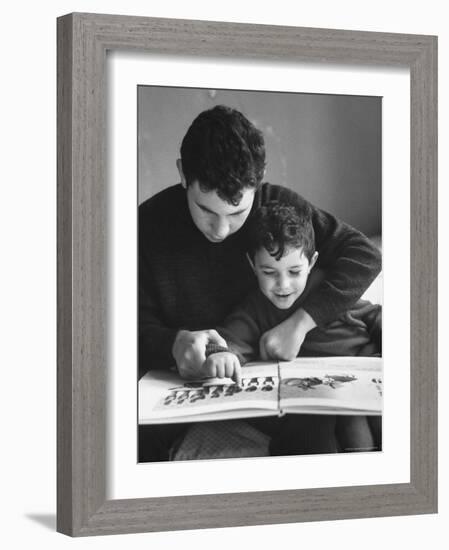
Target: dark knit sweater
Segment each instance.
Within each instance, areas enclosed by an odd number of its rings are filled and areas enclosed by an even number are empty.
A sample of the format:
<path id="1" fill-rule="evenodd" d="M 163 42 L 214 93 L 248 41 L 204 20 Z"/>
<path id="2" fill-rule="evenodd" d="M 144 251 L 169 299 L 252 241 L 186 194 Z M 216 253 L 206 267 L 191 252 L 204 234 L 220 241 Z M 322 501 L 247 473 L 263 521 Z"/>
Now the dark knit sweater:
<path id="1" fill-rule="evenodd" d="M 215 328 L 256 286 L 256 280 L 246 257 L 247 221 L 241 229 L 220 243 L 212 243 L 196 228 L 189 211 L 185 191 L 179 183 L 162 191 L 139 206 L 139 375 L 150 369 L 171 367 L 174 363 L 172 348 L 176 334 L 180 329 L 197 330 Z M 319 325 L 330 322 L 356 302 L 381 270 L 381 254 L 363 234 L 318 208 L 311 206 L 316 245 L 319 252 L 318 266 L 326 271 L 326 278 L 317 289 L 307 297 L 302 306 Z M 289 189 L 264 183 L 257 191 L 250 216 L 256 208 L 273 200 L 294 204 L 306 200 Z"/>

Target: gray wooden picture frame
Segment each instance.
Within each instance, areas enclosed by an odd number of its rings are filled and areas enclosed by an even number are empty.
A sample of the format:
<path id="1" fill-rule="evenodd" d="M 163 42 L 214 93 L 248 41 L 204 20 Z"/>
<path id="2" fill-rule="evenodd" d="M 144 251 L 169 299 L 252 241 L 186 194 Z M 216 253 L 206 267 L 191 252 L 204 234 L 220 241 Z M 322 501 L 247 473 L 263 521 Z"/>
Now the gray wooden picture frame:
<path id="1" fill-rule="evenodd" d="M 318 29 L 75 13 L 58 18 L 58 358 L 57 531 L 74 536 L 205 528 L 431 513 L 437 512 L 437 37 L 429 36 Z M 106 341 L 107 313 L 107 233 L 106 120 L 106 53 L 109 49 L 181 55 L 239 57 L 278 60 L 386 65 L 409 67 L 411 76 L 411 297 L 411 449 L 411 474 L 409 483 L 300 490 L 288 490 L 121 500 L 106 500 L 106 383 L 108 359 Z"/>

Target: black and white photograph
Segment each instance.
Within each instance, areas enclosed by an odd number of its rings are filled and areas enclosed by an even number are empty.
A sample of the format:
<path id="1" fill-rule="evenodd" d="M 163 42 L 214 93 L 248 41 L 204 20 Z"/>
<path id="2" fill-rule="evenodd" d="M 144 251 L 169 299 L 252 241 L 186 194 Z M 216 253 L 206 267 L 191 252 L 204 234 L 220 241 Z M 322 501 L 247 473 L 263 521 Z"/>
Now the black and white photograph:
<path id="1" fill-rule="evenodd" d="M 154 86 L 137 87 L 138 239 L 138 463 L 287 456 L 382 452 L 382 97 Z"/>

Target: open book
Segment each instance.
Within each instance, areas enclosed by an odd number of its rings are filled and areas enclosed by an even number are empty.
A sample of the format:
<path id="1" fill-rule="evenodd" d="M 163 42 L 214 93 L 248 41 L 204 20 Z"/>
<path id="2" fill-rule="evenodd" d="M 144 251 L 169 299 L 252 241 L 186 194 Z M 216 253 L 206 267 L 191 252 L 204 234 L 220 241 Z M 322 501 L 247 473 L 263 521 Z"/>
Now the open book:
<path id="1" fill-rule="evenodd" d="M 320 357 L 316 358 L 298 358 L 291 362 L 267 363 L 249 363 L 242 368 L 242 383 L 239 387 L 231 379 L 209 379 L 194 381 L 185 381 L 171 371 L 149 371 L 139 382 L 139 424 L 192 422 L 280 415 L 288 413 L 380 415 L 382 410 L 382 359 L 366 357 Z"/>

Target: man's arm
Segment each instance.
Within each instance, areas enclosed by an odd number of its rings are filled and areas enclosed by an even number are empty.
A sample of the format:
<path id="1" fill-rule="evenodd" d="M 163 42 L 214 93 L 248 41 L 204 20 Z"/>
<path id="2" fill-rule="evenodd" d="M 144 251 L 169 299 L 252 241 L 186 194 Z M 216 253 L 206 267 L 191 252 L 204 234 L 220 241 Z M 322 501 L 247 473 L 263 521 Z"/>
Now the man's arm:
<path id="1" fill-rule="evenodd" d="M 223 348 L 226 346 L 226 342 L 213 328 L 212 330 L 192 331 L 180 330 L 175 339 L 172 352 L 176 362 L 178 372 L 183 379 L 192 379 L 218 375 L 209 371 L 206 363 L 207 347 L 213 345 Z"/>
<path id="2" fill-rule="evenodd" d="M 191 331 L 180 329 L 167 328 L 161 320 L 161 314 L 155 299 L 151 297 L 151 293 L 145 290 L 145 282 L 150 280 L 144 277 L 141 269 L 139 276 L 140 280 L 139 297 L 139 379 L 149 370 L 156 369 L 167 369 L 175 365 L 181 377 L 185 379 L 203 377 L 203 366 L 206 359 L 205 351 L 207 343 L 215 343 L 219 345 L 227 345 L 215 330 Z"/>
<path id="3" fill-rule="evenodd" d="M 224 340 L 214 331 L 190 331 L 181 326 L 174 326 L 167 322 L 161 303 L 161 285 L 165 284 L 164 278 L 150 267 L 159 265 L 160 251 L 154 247 L 154 240 L 163 239 L 162 235 L 155 235 L 155 228 L 151 231 L 146 230 L 145 222 L 148 218 L 139 219 L 140 226 L 139 231 L 140 240 L 139 253 L 139 377 L 143 376 L 148 370 L 159 369 L 166 369 L 176 366 L 179 373 L 183 378 L 198 378 L 202 376 L 202 369 L 205 359 L 205 347 L 208 342 L 224 343 Z M 158 284 L 154 281 L 159 278 Z"/>
<path id="4" fill-rule="evenodd" d="M 175 360 L 172 353 L 174 343 L 178 330 L 165 326 L 157 301 L 152 295 L 151 290 L 145 277 L 145 271 L 140 261 L 139 270 L 139 337 L 138 341 L 139 359 L 139 377 L 143 376 L 148 370 L 157 369 L 167 369 L 175 365 Z"/>
<path id="5" fill-rule="evenodd" d="M 340 314 L 353 306 L 360 298 L 381 271 L 382 265 L 381 253 L 371 241 L 363 234 L 347 224 L 340 221 L 330 214 L 312 206 L 312 216 L 316 242 L 316 248 L 319 252 L 317 265 L 326 271 L 326 276 L 319 287 L 307 297 L 303 304 L 303 309 L 307 311 L 319 326 L 335 320 Z"/>

